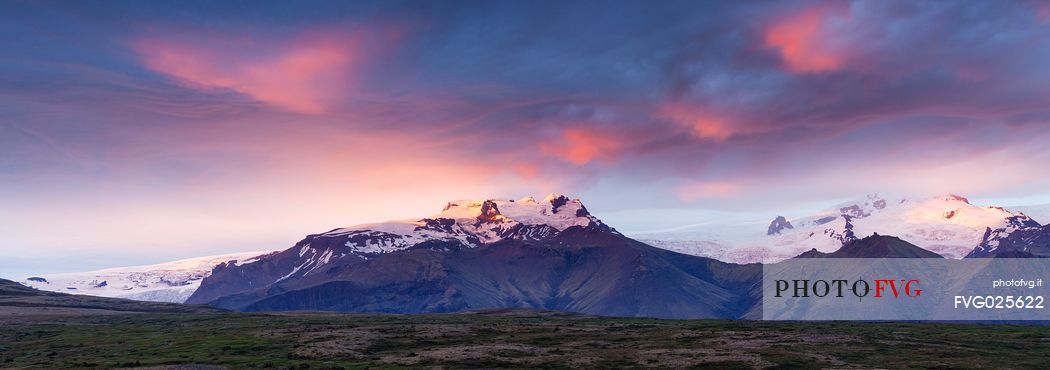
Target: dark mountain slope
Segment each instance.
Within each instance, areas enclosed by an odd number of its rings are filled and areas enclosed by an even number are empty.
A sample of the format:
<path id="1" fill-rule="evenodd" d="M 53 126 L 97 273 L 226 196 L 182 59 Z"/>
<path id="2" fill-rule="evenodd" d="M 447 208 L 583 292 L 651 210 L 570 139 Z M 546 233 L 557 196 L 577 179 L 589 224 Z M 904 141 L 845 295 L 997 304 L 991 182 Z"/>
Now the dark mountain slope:
<path id="1" fill-rule="evenodd" d="M 224 296 L 255 291 L 265 288 L 276 282 L 285 280 L 297 271 L 296 267 L 302 264 L 302 256 L 298 252 L 305 245 L 319 241 L 334 244 L 334 238 L 327 238 L 322 235 L 309 235 L 305 239 L 289 249 L 266 256 L 253 263 L 241 265 L 225 263 L 220 264 L 213 269 L 212 273 L 186 302 L 193 304 L 204 304 Z M 362 261 L 360 257 L 350 255 L 338 259 L 332 263 L 350 263 Z"/>
<path id="2" fill-rule="evenodd" d="M 849 243 L 832 253 L 823 253 L 814 249 L 801 254 L 795 258 L 944 258 L 937 254 L 926 250 L 896 237 L 875 234 Z"/>
<path id="3" fill-rule="evenodd" d="M 751 310 L 758 299 L 761 269 L 760 265 L 732 265 L 705 258 L 684 255 L 652 247 L 601 228 L 573 226 L 548 239 L 541 241 L 506 240 L 478 247 L 444 251 L 422 248 L 384 254 L 360 263 L 345 265 L 327 271 L 328 281 L 292 290 L 270 289 L 267 294 L 249 293 L 220 298 L 211 303 L 221 307 L 251 311 L 286 310 L 317 310 L 412 313 L 439 312 L 508 307 L 537 308 L 603 315 L 678 318 L 738 318 Z"/>
<path id="4" fill-rule="evenodd" d="M 504 240 L 544 240 L 571 226 L 585 226 L 616 233 L 589 213 L 580 200 L 552 194 L 540 202 L 530 197 L 519 200 L 464 200 L 448 202 L 441 213 L 426 218 L 386 222 L 334 229 L 324 233 L 309 235 L 289 249 L 263 258 L 260 262 L 242 265 L 226 264 L 218 266 L 188 301 L 190 303 L 206 303 L 221 297 L 244 293 L 257 294 L 266 289 L 290 290 L 323 282 L 330 278 L 328 272 L 393 252 L 423 249 L 446 252 L 488 244 Z"/>
<path id="5" fill-rule="evenodd" d="M 760 295 L 761 266 L 730 264 L 655 248 L 626 237 L 591 215 L 579 200 L 553 194 L 538 202 L 530 197 L 517 200 L 465 200 L 448 202 L 440 213 L 426 218 L 359 225 L 308 236 L 287 250 L 242 265 L 226 264 L 218 266 L 188 301 L 244 311 L 305 310 L 410 313 L 443 312 L 492 308 L 536 308 L 606 315 L 682 318 L 735 318 L 754 314 Z"/>
<path id="6" fill-rule="evenodd" d="M 983 243 L 966 256 L 966 258 L 973 258 L 994 257 L 1001 254 L 1013 251 L 1027 253 L 1037 257 L 1050 257 L 1050 225 L 1041 226 L 1018 228 L 1007 235 L 998 239 L 994 239 L 994 243 L 989 242 Z M 988 239 L 988 235 L 995 232 L 989 229 L 984 239 Z"/>

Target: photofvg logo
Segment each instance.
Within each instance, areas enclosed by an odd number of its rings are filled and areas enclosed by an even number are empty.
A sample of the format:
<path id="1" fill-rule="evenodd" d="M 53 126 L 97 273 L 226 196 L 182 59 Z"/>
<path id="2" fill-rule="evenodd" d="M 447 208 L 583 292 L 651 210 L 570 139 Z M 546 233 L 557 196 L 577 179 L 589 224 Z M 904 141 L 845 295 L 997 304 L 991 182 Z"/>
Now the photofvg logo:
<path id="1" fill-rule="evenodd" d="M 783 297 L 790 292 L 791 296 L 797 298 L 820 297 L 830 297 L 843 298 L 848 297 L 865 298 L 871 296 L 877 300 L 889 295 L 894 298 L 907 297 L 921 297 L 922 290 L 918 288 L 919 280 L 909 279 L 894 280 L 890 279 L 877 279 L 870 282 L 866 280 L 857 280 L 851 281 L 843 279 L 830 280 L 809 280 L 796 279 L 792 280 L 776 280 L 776 297 Z"/>
<path id="2" fill-rule="evenodd" d="M 795 259 L 763 266 L 763 319 L 771 320 L 1050 320 L 1050 313 L 1042 302 L 1050 294 L 1042 282 L 1050 270 L 1050 260 L 1044 259 L 845 259 L 823 258 L 819 259 Z"/>

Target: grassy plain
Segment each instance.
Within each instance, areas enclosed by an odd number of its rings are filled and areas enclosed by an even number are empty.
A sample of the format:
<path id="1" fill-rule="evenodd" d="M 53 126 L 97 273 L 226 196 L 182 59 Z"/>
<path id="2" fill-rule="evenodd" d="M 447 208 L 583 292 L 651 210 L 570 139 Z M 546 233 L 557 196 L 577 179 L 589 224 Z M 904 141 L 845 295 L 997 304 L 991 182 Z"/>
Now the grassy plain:
<path id="1" fill-rule="evenodd" d="M 429 315 L 371 315 L 311 313 L 277 314 L 198 313 L 4 315 L 0 318 L 0 367 L 83 368 L 141 367 L 186 364 L 203 364 L 231 368 L 392 368 L 415 367 L 477 368 L 647 367 L 685 368 L 1044 368 L 1050 364 L 1050 327 L 1035 325 L 980 325 L 925 323 L 865 323 L 843 322 L 809 323 L 700 320 L 694 321 L 596 317 L 560 313 L 510 310 L 473 313 Z"/>

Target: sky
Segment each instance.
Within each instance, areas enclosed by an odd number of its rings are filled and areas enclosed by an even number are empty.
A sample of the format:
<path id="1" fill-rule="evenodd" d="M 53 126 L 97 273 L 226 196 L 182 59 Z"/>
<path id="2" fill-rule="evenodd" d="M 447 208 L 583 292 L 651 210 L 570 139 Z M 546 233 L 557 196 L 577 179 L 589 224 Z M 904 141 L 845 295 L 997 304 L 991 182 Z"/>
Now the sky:
<path id="1" fill-rule="evenodd" d="M 1050 3 L 1035 1 L 343 1 L 268 2 L 264 1 L 10 1 L 0 3 L 0 277 L 30 271 L 70 271 L 228 252 L 287 248 L 307 234 L 353 224 L 431 215 L 452 199 L 508 198 L 559 193 L 581 198 L 595 214 L 609 216 L 621 230 L 672 227 L 730 214 L 794 214 L 870 194 L 960 194 L 992 205 L 1050 204 Z"/>

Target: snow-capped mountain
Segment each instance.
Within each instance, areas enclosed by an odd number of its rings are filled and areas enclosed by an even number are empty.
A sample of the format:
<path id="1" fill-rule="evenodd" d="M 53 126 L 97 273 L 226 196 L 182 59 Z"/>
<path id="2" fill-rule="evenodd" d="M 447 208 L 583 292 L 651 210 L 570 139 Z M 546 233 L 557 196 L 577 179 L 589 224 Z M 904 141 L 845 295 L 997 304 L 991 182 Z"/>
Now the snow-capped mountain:
<path id="1" fill-rule="evenodd" d="M 973 205 L 964 197 L 953 195 L 940 196 L 917 200 L 903 199 L 888 199 L 873 195 L 859 201 L 844 203 L 822 212 L 798 218 L 778 217 L 768 223 L 755 222 L 730 225 L 713 225 L 669 231 L 632 234 L 635 238 L 652 245 L 688 254 L 710 257 L 725 261 L 743 263 L 757 262 L 770 263 L 790 258 L 812 249 L 826 253 L 833 252 L 850 241 L 875 234 L 892 235 L 949 258 L 962 258 L 978 247 L 993 249 L 998 241 L 1019 230 L 1037 228 L 1041 225 L 1021 212 L 1014 212 L 998 207 Z"/>
<path id="2" fill-rule="evenodd" d="M 1017 257 L 1050 257 L 1050 225 L 1036 226 L 1018 221 L 1002 229 L 988 229 L 984 241 L 965 257 L 970 258 L 977 258 L 1006 256 Z"/>
<path id="3" fill-rule="evenodd" d="M 155 301 L 209 303 L 230 297 L 251 302 L 273 293 L 316 285 L 388 255 L 416 251 L 447 255 L 513 241 L 523 245 L 572 245 L 579 236 L 565 236 L 567 230 L 575 229 L 620 238 L 624 236 L 589 213 L 580 200 L 553 194 L 539 201 L 529 197 L 518 200 L 464 200 L 448 202 L 440 212 L 425 218 L 357 225 L 308 236 L 285 251 L 253 252 L 188 259 L 155 265 L 115 268 L 79 273 L 50 274 L 24 278 L 21 283 L 41 290 Z M 712 222 L 656 232 L 632 234 L 633 238 L 653 246 L 680 253 L 738 263 L 772 263 L 810 251 L 832 253 L 848 243 L 876 234 L 892 235 L 949 258 L 994 256 L 1005 249 L 1047 256 L 1050 247 L 1029 248 L 1033 241 L 1045 244 L 1050 238 L 1050 227 L 1044 227 L 1021 212 L 1014 212 L 998 207 L 976 206 L 963 197 L 949 195 L 918 200 L 890 199 L 873 196 L 803 217 L 789 217 L 729 223 Z M 223 302 L 231 307 L 240 307 L 240 302 Z"/>
<path id="4" fill-rule="evenodd" d="M 325 233 L 310 235 L 289 249 L 252 264 L 233 269 L 221 264 L 216 269 L 212 284 L 195 294 L 189 301 L 193 303 L 205 303 L 220 296 L 256 288 L 260 286 L 311 277 L 333 268 L 371 259 L 389 253 L 413 249 L 448 251 L 472 248 L 504 240 L 543 241 L 573 226 L 602 229 L 614 233 L 618 233 L 590 214 L 579 199 L 571 199 L 563 195 L 551 194 L 539 202 L 530 196 L 519 200 L 461 200 L 448 202 L 441 212 L 426 218 L 383 222 L 334 229 Z"/>
<path id="5" fill-rule="evenodd" d="M 328 254 L 311 245 L 304 245 L 299 254 L 320 254 L 319 260 L 327 261 L 334 257 L 352 254 L 363 257 L 405 249 L 429 240 L 457 241 L 470 247 L 505 239 L 540 240 L 572 226 L 605 225 L 587 211 L 579 199 L 572 200 L 562 195 L 552 194 L 538 202 L 531 197 L 516 200 L 461 200 L 449 202 L 440 213 L 421 219 L 382 222 L 337 229 L 318 235 L 319 238 L 346 238 L 346 248 L 340 251 L 327 250 Z"/>
<path id="6" fill-rule="evenodd" d="M 210 275 L 213 268 L 220 263 L 242 264 L 251 262 L 273 251 L 257 251 L 186 259 L 152 265 L 121 267 L 84 272 L 37 275 L 23 279 L 19 282 L 24 285 L 41 290 L 75 294 L 122 298 L 145 301 L 183 303 L 200 285 L 202 279 Z"/>
<path id="7" fill-rule="evenodd" d="M 404 313 L 425 313 L 512 307 L 570 311 L 601 315 L 682 318 L 728 318 L 755 317 L 760 306 L 761 266 L 739 265 L 659 249 L 625 237 L 590 214 L 579 200 L 553 194 L 540 201 L 529 198 L 518 200 L 473 200 L 449 202 L 440 213 L 425 218 L 354 226 L 308 236 L 288 249 L 246 264 L 219 264 L 188 301 L 241 311 L 311 310 Z"/>

